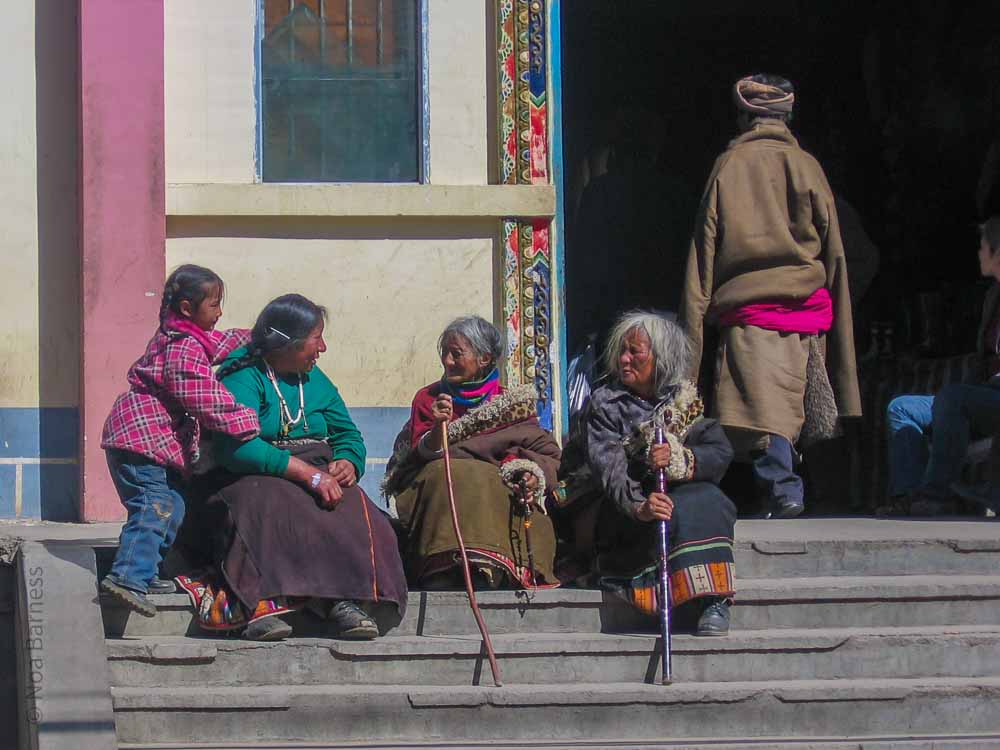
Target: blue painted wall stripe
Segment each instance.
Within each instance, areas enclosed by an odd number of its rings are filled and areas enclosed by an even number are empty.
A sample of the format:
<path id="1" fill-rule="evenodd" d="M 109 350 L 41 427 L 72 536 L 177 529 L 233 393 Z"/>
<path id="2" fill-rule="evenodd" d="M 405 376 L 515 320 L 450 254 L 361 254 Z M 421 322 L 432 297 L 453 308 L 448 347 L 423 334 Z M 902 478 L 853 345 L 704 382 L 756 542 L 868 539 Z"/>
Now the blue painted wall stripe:
<path id="1" fill-rule="evenodd" d="M 386 462 L 391 455 L 396 436 L 410 416 L 410 407 L 356 407 L 350 409 L 351 417 L 364 436 L 368 459 L 364 475 L 359 483 L 372 500 L 385 509 L 386 505 L 380 494 L 380 484 L 385 473 Z"/>
<path id="2" fill-rule="evenodd" d="M 386 459 L 391 456 L 394 441 L 396 436 L 410 415 L 410 407 L 355 407 L 349 409 L 352 418 L 364 437 L 367 453 L 369 459 Z"/>
<path id="3" fill-rule="evenodd" d="M 77 409 L 0 408 L 0 457 L 11 460 L 28 459 L 35 462 L 20 465 L 22 476 L 21 517 L 48 520 L 77 521 L 79 489 L 79 468 L 75 461 L 78 455 L 79 433 L 79 417 Z M 379 486 L 397 434 L 409 417 L 410 407 L 356 407 L 349 410 L 365 439 L 369 459 L 361 485 L 376 502 L 382 503 L 379 493 Z M 0 518 L 13 518 L 18 515 L 15 488 L 15 478 L 18 467 L 12 463 L 0 464 Z M 73 462 L 50 464 L 45 460 L 60 460 Z"/>
<path id="4" fill-rule="evenodd" d="M 76 464 L 32 465 L 23 465 L 22 508 L 21 517 L 57 521 L 76 521 L 78 517 L 79 469 Z"/>
<path id="5" fill-rule="evenodd" d="M 548 14 L 549 48 L 549 70 L 550 100 L 549 105 L 552 152 L 552 171 L 557 201 L 553 243 L 555 286 L 551 295 L 551 303 L 559 307 L 559 326 L 556 332 L 560 363 L 558 379 L 552 385 L 560 407 L 562 430 L 568 431 L 569 420 L 565 378 L 568 370 L 567 331 L 565 312 L 565 178 L 562 109 L 562 71 L 563 67 L 562 48 L 561 0 L 549 0 Z"/>
<path id="6" fill-rule="evenodd" d="M 16 502 L 15 499 L 15 473 L 16 467 L 12 465 L 0 465 L 0 518 L 11 518 L 15 517 Z"/>
<path id="7" fill-rule="evenodd" d="M 0 408 L 0 458 L 77 458 L 79 450 L 79 410 L 75 408 Z"/>

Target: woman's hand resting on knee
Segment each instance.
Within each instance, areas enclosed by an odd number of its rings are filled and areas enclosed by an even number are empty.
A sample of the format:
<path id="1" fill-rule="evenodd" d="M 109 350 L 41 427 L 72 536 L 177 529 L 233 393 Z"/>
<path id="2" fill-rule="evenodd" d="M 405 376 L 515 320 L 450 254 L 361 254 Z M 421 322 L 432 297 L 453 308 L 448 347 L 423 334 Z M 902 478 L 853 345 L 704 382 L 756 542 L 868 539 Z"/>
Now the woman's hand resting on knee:
<path id="1" fill-rule="evenodd" d="M 344 495 L 341 485 L 331 474 L 292 456 L 285 473 L 285 477 L 303 486 L 316 497 L 321 507 L 332 510 Z"/>
<path id="2" fill-rule="evenodd" d="M 654 492 L 644 502 L 639 505 L 636 515 L 639 520 L 646 522 L 671 520 L 674 504 L 672 500 L 668 495 L 662 493 Z"/>
<path id="3" fill-rule="evenodd" d="M 356 470 L 353 464 L 349 461 L 345 459 L 338 459 L 329 463 L 327 467 L 327 472 L 339 483 L 341 487 L 349 487 L 354 485 L 357 480 Z"/>

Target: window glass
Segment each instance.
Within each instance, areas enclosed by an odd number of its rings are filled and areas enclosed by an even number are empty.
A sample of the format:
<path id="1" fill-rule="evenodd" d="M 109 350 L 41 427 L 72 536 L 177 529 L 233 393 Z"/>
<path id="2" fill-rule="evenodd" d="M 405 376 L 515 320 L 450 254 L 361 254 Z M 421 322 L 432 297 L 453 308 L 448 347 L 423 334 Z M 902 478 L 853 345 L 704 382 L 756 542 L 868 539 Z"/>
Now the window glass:
<path id="1" fill-rule="evenodd" d="M 407 182 L 419 180 L 417 0 L 263 0 L 263 36 L 261 44 L 262 92 L 262 180 L 277 182 Z"/>

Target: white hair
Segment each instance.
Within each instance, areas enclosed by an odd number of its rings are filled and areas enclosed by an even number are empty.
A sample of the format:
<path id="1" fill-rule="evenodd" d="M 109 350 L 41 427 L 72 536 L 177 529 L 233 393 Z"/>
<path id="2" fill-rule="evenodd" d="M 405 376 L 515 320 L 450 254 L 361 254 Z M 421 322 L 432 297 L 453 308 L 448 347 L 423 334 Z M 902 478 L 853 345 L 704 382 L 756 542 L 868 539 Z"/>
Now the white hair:
<path id="1" fill-rule="evenodd" d="M 687 377 L 691 365 L 692 351 L 690 340 L 679 325 L 661 314 L 643 310 L 633 310 L 625 313 L 619 317 L 608 336 L 603 356 L 606 372 L 614 379 L 620 381 L 620 357 L 625 347 L 625 339 L 633 331 L 640 330 L 648 336 L 654 361 L 654 385 L 657 398 L 668 396 L 670 388 L 678 384 Z"/>
<path id="2" fill-rule="evenodd" d="M 503 337 L 498 329 L 480 316 L 471 315 L 457 318 L 450 323 L 441 334 L 438 340 L 438 349 L 439 355 L 443 356 L 443 348 L 448 337 L 452 335 L 459 335 L 468 341 L 477 357 L 484 356 L 488 357 L 493 365 L 498 364 L 503 354 Z"/>

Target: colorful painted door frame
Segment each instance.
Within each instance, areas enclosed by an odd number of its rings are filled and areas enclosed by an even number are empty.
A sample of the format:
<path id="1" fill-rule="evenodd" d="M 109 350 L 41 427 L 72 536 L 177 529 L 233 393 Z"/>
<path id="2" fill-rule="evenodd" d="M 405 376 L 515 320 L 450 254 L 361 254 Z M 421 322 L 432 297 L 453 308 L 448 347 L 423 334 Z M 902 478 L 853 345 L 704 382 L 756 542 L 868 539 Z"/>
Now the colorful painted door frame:
<path id="1" fill-rule="evenodd" d="M 498 181 L 505 185 L 548 184 L 561 176 L 561 139 L 559 115 L 560 41 L 549 33 L 559 31 L 559 0 L 496 0 L 498 127 L 499 136 Z M 561 412 L 561 383 L 555 382 L 565 370 L 563 360 L 553 361 L 554 352 L 563 359 L 565 333 L 559 323 L 561 304 L 561 264 L 558 244 L 561 210 L 554 225 L 547 219 L 504 218 L 501 223 L 503 286 L 503 314 L 507 337 L 506 383 L 511 384 L 533 383 L 538 390 L 540 419 L 546 427 L 558 429 L 564 422 Z M 556 187 L 561 206 L 561 185 Z"/>

